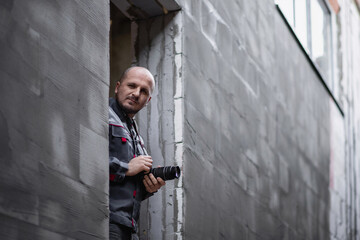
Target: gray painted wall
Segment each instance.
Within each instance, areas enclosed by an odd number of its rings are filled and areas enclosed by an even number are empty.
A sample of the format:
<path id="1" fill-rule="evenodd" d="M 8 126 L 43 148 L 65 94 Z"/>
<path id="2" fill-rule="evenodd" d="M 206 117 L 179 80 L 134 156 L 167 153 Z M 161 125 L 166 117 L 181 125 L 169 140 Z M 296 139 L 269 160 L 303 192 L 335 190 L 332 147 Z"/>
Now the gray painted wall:
<path id="1" fill-rule="evenodd" d="M 107 113 L 109 81 L 109 1 L 85 1 L 8 0 L 0 2 L 0 152 L 0 239 L 106 239 L 108 235 L 108 158 Z"/>
<path id="2" fill-rule="evenodd" d="M 340 2 L 343 9 L 352 8 L 352 20 L 345 9 L 334 22 L 342 27 L 341 32 L 334 28 L 339 45 L 343 47 L 342 65 L 336 61 L 335 68 L 347 72 L 344 77 L 336 79 L 341 83 L 336 89 L 345 87 L 350 90 L 335 94 L 344 95 L 350 106 L 344 108 L 345 118 L 340 112 L 276 9 L 273 1 L 205 1 L 180 1 L 184 18 L 183 59 L 182 76 L 184 80 L 184 145 L 185 239 L 358 239 L 356 232 L 359 215 L 356 210 L 359 203 L 356 187 L 359 157 L 356 153 L 358 131 L 353 122 L 359 126 L 358 106 L 353 97 L 360 94 L 356 82 L 356 70 L 351 66 L 356 63 L 353 56 L 358 56 L 359 49 L 352 44 L 360 42 L 357 32 L 359 25 L 355 4 Z"/>

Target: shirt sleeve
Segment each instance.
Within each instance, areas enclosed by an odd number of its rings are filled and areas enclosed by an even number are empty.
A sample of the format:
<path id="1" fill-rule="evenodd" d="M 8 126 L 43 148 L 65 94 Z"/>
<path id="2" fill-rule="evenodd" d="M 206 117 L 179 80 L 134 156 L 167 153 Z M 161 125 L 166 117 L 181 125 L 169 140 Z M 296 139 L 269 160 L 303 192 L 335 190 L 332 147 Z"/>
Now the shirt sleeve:
<path id="1" fill-rule="evenodd" d="M 110 178 L 112 181 L 117 182 L 121 182 L 124 180 L 126 172 L 127 172 L 128 168 L 129 168 L 127 163 L 121 161 L 115 157 L 111 157 L 111 155 L 109 158 Z"/>

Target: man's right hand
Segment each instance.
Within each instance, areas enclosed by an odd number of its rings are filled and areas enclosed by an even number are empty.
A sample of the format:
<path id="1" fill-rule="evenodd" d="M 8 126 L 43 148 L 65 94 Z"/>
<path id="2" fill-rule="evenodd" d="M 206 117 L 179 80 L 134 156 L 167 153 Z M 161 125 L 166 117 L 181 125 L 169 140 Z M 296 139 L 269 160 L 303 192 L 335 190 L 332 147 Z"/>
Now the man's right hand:
<path id="1" fill-rule="evenodd" d="M 151 169 L 153 160 L 152 160 L 151 156 L 149 156 L 141 155 L 130 160 L 130 161 L 128 164 L 128 170 L 125 175 L 128 176 L 133 176 L 143 171 L 147 174 L 150 170 Z"/>

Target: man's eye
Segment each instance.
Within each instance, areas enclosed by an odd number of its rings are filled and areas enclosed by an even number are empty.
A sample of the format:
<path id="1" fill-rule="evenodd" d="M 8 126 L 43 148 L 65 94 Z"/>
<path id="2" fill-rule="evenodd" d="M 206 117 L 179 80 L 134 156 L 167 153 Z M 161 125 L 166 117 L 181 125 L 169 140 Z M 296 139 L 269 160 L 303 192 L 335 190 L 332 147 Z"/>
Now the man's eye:
<path id="1" fill-rule="evenodd" d="M 145 94 L 148 95 L 148 91 L 144 89 L 140 90 L 143 91 L 141 92 Z"/>
<path id="2" fill-rule="evenodd" d="M 134 88 L 136 86 L 133 84 L 129 84 L 127 85 L 131 88 Z"/>

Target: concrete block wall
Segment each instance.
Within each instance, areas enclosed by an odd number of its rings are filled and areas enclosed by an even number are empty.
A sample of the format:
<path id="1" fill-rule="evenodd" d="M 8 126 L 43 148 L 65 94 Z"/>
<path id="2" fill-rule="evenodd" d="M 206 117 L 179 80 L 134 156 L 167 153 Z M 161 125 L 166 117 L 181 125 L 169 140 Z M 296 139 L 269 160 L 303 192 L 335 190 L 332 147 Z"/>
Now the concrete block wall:
<path id="1" fill-rule="evenodd" d="M 342 177 L 334 177 L 334 179 L 331 191 L 334 202 L 332 202 L 332 210 L 334 217 L 330 220 L 334 227 L 331 228 L 333 235 L 333 239 L 359 239 L 360 218 L 358 211 L 360 204 L 359 192 L 358 188 L 360 164 L 359 148 L 360 138 L 359 126 L 360 126 L 359 102 L 360 90 L 359 80 L 360 70 L 357 66 L 360 59 L 360 24 L 360 18 L 359 5 L 354 1 L 339 1 L 341 9 L 336 18 L 337 50 L 337 55 L 338 67 L 337 76 L 341 84 L 341 99 L 345 113 L 343 118 L 344 124 L 343 130 L 345 134 L 345 147 L 340 152 L 344 152 L 344 156 L 339 157 L 338 161 L 334 161 L 333 174 Z M 334 158 L 339 152 L 334 151 Z M 339 133 L 339 127 L 334 131 Z"/>
<path id="2" fill-rule="evenodd" d="M 355 45 L 344 44 L 351 39 L 352 44 L 359 42 L 356 32 L 352 38 L 349 29 L 356 30 L 356 12 L 352 11 L 352 20 L 337 19 L 339 25 L 346 26 L 345 22 L 352 22 L 351 27 L 347 26 L 337 33 L 339 45 L 345 45 L 341 59 L 336 59 L 334 72 L 345 74 L 347 78 L 336 78 L 339 85 L 334 93 L 340 103 L 350 101 L 350 106 L 343 115 L 329 94 L 277 11 L 273 1 L 179 1 L 182 9 L 175 19 L 159 17 L 141 22 L 138 26 L 138 64 L 149 67 L 157 76 L 158 90 L 146 113 L 142 112 L 139 119 L 155 160 L 161 164 L 174 163 L 171 159 L 175 157 L 175 163 L 184 164 L 183 184 L 175 184 L 180 194 L 174 199 L 173 185 L 167 187 L 148 201 L 143 209 L 140 239 L 356 239 L 357 199 L 356 182 L 358 178 L 356 170 L 351 172 L 351 166 L 356 167 L 358 158 L 349 143 L 352 139 L 351 134 L 356 134 L 356 124 L 347 124 L 360 121 L 356 110 L 356 75 L 355 67 L 348 72 L 345 67 L 356 62 L 348 49 L 357 49 Z M 182 51 L 173 51 L 179 40 L 171 29 L 181 29 Z M 347 16 L 348 11 L 342 10 L 339 19 Z M 344 85 L 352 92 L 343 91 Z M 169 127 L 176 131 L 164 131 Z M 176 112 L 180 113 L 181 118 L 176 117 Z M 183 127 L 175 127 L 181 123 Z"/>
<path id="3" fill-rule="evenodd" d="M 322 83 L 275 7 L 274 1 L 220 1 L 180 1 L 184 18 L 183 29 L 183 61 L 182 76 L 184 83 L 184 164 L 185 222 L 184 235 L 186 239 L 356 239 L 354 220 L 359 217 L 355 209 L 358 204 L 357 193 L 353 186 L 358 178 L 356 172 L 348 178 L 347 173 L 358 160 L 348 142 L 357 131 L 347 128 L 348 123 L 360 119 L 353 114 L 355 106 L 352 100 L 355 95 L 344 93 L 352 105 L 343 116 Z M 356 78 L 354 73 L 346 82 L 350 90 Z M 345 26 L 347 22 L 358 27 L 355 11 L 355 19 L 339 23 Z M 346 66 L 357 62 L 346 57 Z M 359 43 L 358 34 L 353 41 Z M 335 68 L 346 68 L 339 64 Z M 349 34 L 343 40 L 349 41 Z"/>
<path id="4" fill-rule="evenodd" d="M 359 14 L 354 2 L 339 1 L 341 9 L 337 22 L 338 47 L 335 72 L 339 81 L 337 96 L 343 107 L 343 116 L 324 87 L 276 9 L 273 0 L 235 1 L 200 0 L 196 1 L 179 0 L 182 11 L 133 22 L 131 26 L 134 63 L 147 67 L 154 73 L 157 84 L 152 103 L 138 115 L 140 130 L 157 165 L 179 165 L 184 168 L 181 180 L 170 182 L 154 196 L 143 203 L 139 233 L 140 239 L 357 239 L 359 226 L 357 181 L 359 170 L 359 92 L 357 60 L 359 56 Z M 79 1 L 7 0 L 0 3 L 0 162 L 0 239 L 106 239 L 108 235 L 107 101 L 109 88 L 109 1 Z"/>
<path id="5" fill-rule="evenodd" d="M 108 233 L 108 149 L 107 119 L 109 79 L 109 1 L 83 1 L 7 0 L 0 3 L 0 166 L 0 239 L 107 239 Z"/>

